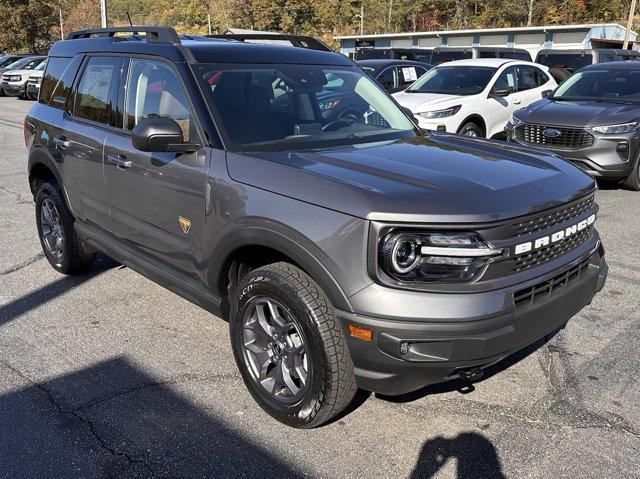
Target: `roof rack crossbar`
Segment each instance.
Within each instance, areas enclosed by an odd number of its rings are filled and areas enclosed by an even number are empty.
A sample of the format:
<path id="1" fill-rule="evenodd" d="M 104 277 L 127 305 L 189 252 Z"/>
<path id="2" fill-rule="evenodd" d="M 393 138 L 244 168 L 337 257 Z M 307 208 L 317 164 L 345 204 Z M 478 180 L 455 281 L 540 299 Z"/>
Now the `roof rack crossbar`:
<path id="1" fill-rule="evenodd" d="M 331 48 L 323 42 L 311 36 L 301 35 L 273 34 L 271 33 L 249 33 L 245 34 L 223 34 L 205 35 L 210 38 L 235 40 L 245 42 L 249 40 L 280 40 L 289 41 L 293 46 L 303 48 L 316 50 L 334 52 Z"/>
<path id="2" fill-rule="evenodd" d="M 180 38 L 172 27 L 160 26 L 128 26 L 126 27 L 118 27 L 98 28 L 74 31 L 69 34 L 66 39 L 86 39 L 94 37 L 113 37 L 118 33 L 130 33 L 133 35 L 137 35 L 144 33 L 146 37 L 146 41 L 150 43 L 171 44 L 181 44 Z"/>

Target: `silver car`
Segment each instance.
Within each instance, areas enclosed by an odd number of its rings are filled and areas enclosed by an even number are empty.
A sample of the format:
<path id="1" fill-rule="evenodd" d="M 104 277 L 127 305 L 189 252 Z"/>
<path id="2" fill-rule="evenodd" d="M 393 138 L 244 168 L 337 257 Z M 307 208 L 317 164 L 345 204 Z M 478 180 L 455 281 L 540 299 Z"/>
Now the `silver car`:
<path id="1" fill-rule="evenodd" d="M 510 119 L 505 128 L 510 140 L 528 146 L 533 145 L 549 150 L 569 160 L 595 177 L 622 182 L 626 187 L 640 192 L 640 63 L 627 61 L 592 65 L 579 70 L 549 96 L 515 112 Z"/>
<path id="2" fill-rule="evenodd" d="M 26 98 L 26 86 L 29 75 L 39 68 L 44 69 L 46 57 L 40 56 L 35 56 L 27 59 L 23 59 L 13 64 L 2 74 L 0 87 L 5 95 L 10 96 L 16 96 L 22 99 Z"/>

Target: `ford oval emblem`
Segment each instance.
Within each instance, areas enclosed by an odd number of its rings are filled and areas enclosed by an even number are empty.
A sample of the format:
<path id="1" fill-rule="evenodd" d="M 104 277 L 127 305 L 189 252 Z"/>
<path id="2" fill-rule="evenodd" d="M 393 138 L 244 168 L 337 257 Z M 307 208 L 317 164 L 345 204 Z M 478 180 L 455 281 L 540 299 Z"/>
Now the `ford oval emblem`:
<path id="1" fill-rule="evenodd" d="M 551 128 L 548 128 L 543 131 L 543 135 L 548 138 L 556 138 L 560 136 L 561 136 L 561 132 L 559 130 Z"/>

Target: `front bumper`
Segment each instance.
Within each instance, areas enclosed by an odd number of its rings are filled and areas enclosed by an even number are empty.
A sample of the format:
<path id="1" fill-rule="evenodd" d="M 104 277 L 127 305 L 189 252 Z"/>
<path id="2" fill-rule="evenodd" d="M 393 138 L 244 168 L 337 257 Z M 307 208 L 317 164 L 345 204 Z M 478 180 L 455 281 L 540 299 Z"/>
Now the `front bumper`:
<path id="1" fill-rule="evenodd" d="M 15 96 L 24 95 L 26 88 L 26 81 L 18 83 L 19 82 L 8 82 L 2 81 L 0 86 L 6 95 L 11 96 Z"/>
<path id="2" fill-rule="evenodd" d="M 388 395 L 398 395 L 411 392 L 427 385 L 454 379 L 471 372 L 476 372 L 494 364 L 564 326 L 569 319 L 590 303 L 595 294 L 603 288 L 608 271 L 602 246 L 598 245 L 597 249 L 553 272 L 524 284 L 519 285 L 508 294 L 511 300 L 488 307 L 484 317 L 464 318 L 447 322 L 392 320 L 337 311 L 337 316 L 347 339 L 355 369 L 356 380 L 360 388 Z M 516 304 L 516 291 L 523 291 L 572 273 L 579 267 L 581 272 L 570 281 L 547 294 L 537 296 L 533 301 Z M 367 341 L 350 337 L 348 330 L 349 324 L 369 329 L 373 332 L 373 341 Z M 463 304 L 473 302 L 477 294 L 450 294 L 450 302 Z M 439 312 L 425 312 L 425 316 Z"/>
<path id="3" fill-rule="evenodd" d="M 596 178 L 611 179 L 624 179 L 631 174 L 636 159 L 640 152 L 640 133 L 636 131 L 628 134 L 612 135 L 606 135 L 594 133 L 594 142 L 592 146 L 578 149 L 558 148 L 552 148 L 544 145 L 519 142 L 515 139 L 513 126 L 509 122 L 505 128 L 508 140 L 529 147 L 542 148 L 570 161 Z"/>

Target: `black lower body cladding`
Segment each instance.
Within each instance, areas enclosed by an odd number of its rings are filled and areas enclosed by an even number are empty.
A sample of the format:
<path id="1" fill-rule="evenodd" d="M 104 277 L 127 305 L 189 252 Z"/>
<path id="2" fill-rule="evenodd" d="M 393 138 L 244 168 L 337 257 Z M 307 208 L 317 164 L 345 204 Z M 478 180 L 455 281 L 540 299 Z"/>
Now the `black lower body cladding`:
<path id="1" fill-rule="evenodd" d="M 600 245 L 596 250 L 556 271 L 528 283 L 515 286 L 505 296 L 513 299 L 482 318 L 464 318 L 464 310 L 459 320 L 449 322 L 403 321 L 376 318 L 338 311 L 337 315 L 349 344 L 358 386 L 364 389 L 392 396 L 411 392 L 428 385 L 453 379 L 485 368 L 520 350 L 564 326 L 569 319 L 590 303 L 595 294 L 603 288 L 608 270 L 603 249 Z M 349 324 L 373 331 L 373 341 L 357 339 L 349 335 Z M 459 300 L 459 294 L 452 294 L 451 301 Z"/>

